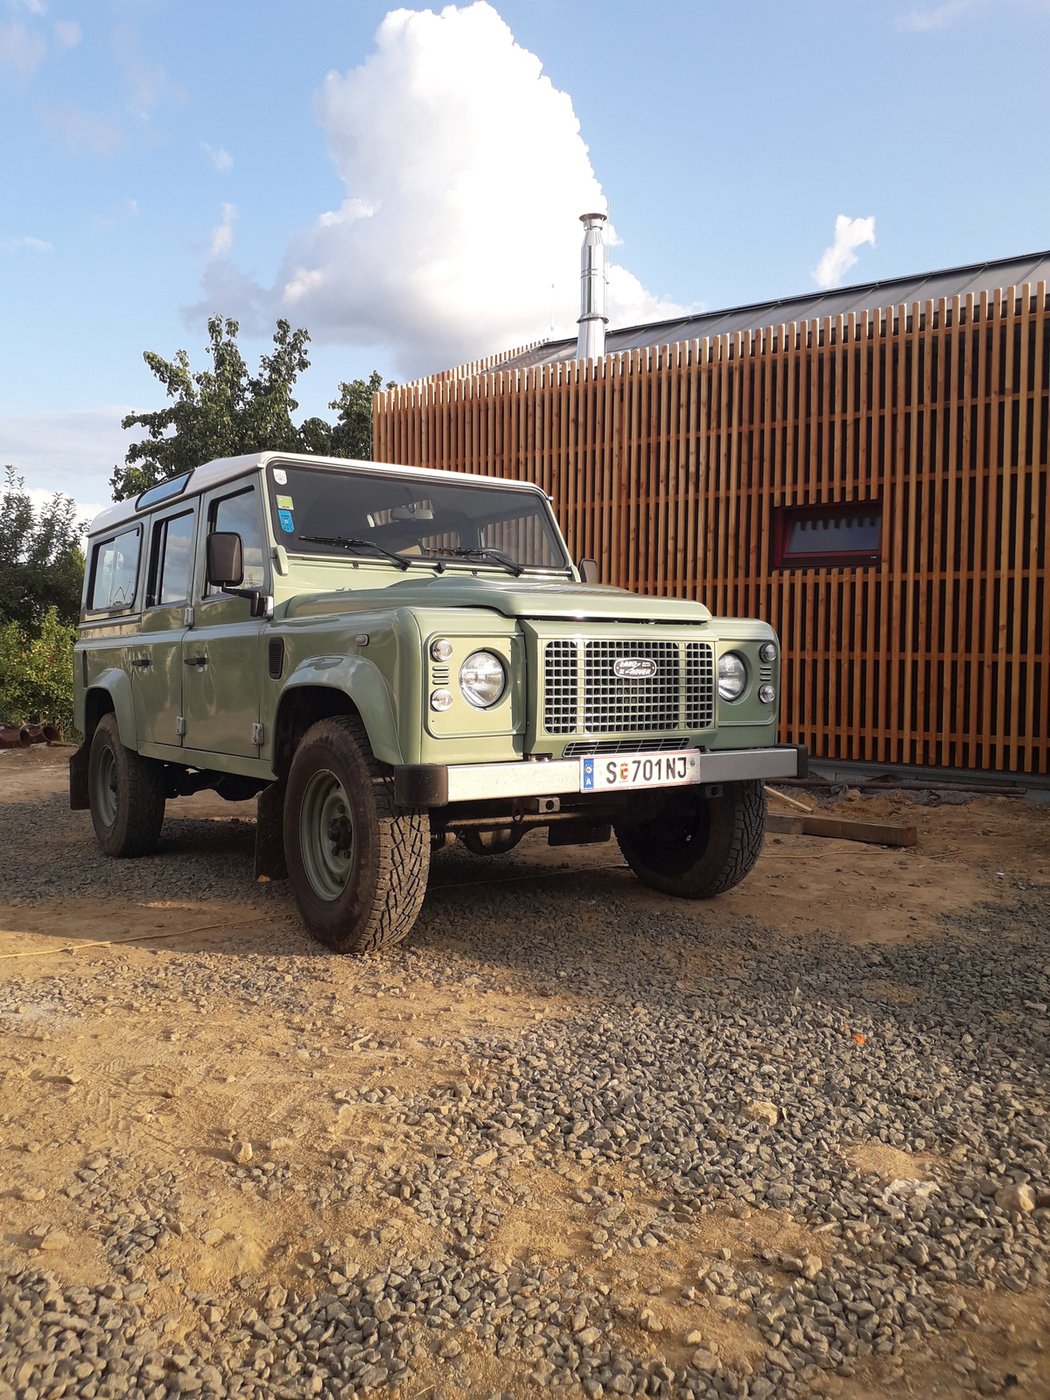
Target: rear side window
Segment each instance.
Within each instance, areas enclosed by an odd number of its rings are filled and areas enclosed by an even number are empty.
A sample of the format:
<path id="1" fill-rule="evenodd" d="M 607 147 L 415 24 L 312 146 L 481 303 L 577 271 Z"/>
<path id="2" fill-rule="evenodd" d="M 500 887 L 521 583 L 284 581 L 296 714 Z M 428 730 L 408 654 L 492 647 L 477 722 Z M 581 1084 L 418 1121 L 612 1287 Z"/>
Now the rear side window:
<path id="1" fill-rule="evenodd" d="M 194 512 L 188 511 L 158 522 L 154 527 L 153 555 L 148 602 L 149 606 L 169 606 L 185 602 L 189 598 L 191 565 L 193 556 Z"/>
<path id="2" fill-rule="evenodd" d="M 136 527 L 97 544 L 93 549 L 91 579 L 87 606 L 89 611 L 112 611 L 129 609 L 134 605 L 140 549 L 141 531 Z"/>

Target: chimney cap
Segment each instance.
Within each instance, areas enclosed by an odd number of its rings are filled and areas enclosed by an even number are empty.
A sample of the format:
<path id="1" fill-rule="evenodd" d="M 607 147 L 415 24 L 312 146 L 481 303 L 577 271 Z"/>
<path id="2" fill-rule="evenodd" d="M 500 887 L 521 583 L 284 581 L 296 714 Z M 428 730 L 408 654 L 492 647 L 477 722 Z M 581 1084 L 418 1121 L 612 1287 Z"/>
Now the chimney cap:
<path id="1" fill-rule="evenodd" d="M 608 216 L 604 213 L 600 212 L 584 213 L 579 216 L 581 222 L 587 223 L 588 221 L 597 220 L 606 221 Z"/>

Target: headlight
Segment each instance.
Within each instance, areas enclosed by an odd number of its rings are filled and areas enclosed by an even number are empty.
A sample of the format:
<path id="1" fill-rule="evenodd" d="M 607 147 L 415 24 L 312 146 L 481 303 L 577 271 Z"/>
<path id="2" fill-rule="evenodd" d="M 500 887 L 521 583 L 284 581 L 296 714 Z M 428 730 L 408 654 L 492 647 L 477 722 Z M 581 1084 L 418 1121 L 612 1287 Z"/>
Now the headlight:
<path id="1" fill-rule="evenodd" d="M 762 662 L 768 664 L 774 662 L 777 656 L 777 650 L 776 645 L 772 642 L 765 642 L 760 648 L 759 654 Z"/>
<path id="2" fill-rule="evenodd" d="M 487 651 L 476 651 L 466 658 L 459 671 L 459 683 L 461 691 L 468 702 L 477 708 L 489 708 L 501 698 L 506 686 L 506 674 L 502 663 L 498 657 Z"/>
<path id="3" fill-rule="evenodd" d="M 718 658 L 718 688 L 721 698 L 728 701 L 734 701 L 740 697 L 746 687 L 748 674 L 745 660 L 738 652 L 728 652 Z"/>

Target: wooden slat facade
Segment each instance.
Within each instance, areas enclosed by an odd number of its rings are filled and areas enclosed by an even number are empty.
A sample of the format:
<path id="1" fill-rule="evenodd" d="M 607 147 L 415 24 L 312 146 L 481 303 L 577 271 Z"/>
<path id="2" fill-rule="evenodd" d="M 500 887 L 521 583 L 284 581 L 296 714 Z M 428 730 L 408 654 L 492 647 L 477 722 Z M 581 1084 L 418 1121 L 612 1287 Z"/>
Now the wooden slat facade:
<path id="1" fill-rule="evenodd" d="M 374 400 L 376 459 L 529 479 L 549 491 L 575 557 L 597 557 L 604 581 L 650 593 L 700 597 L 718 614 L 763 616 L 775 625 L 783 641 L 782 736 L 827 759 L 1045 775 L 1050 767 L 1050 450 L 1050 303 L 1044 283 L 633 351 L 594 362 L 568 361 L 525 371 L 453 373 L 386 391 Z M 773 568 L 772 521 L 776 507 L 865 501 L 882 504 L 882 549 L 878 564 L 846 567 Z"/>

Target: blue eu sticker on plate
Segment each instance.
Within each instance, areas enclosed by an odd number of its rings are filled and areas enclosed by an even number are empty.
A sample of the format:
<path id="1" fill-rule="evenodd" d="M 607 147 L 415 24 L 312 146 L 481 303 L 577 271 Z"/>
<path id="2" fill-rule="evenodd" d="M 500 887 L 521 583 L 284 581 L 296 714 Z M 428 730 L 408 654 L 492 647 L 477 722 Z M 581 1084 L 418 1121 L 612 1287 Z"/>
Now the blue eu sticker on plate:
<path id="1" fill-rule="evenodd" d="M 292 511 L 284 509 L 280 509 L 277 511 L 281 530 L 286 533 L 294 533 L 294 527 Z"/>

